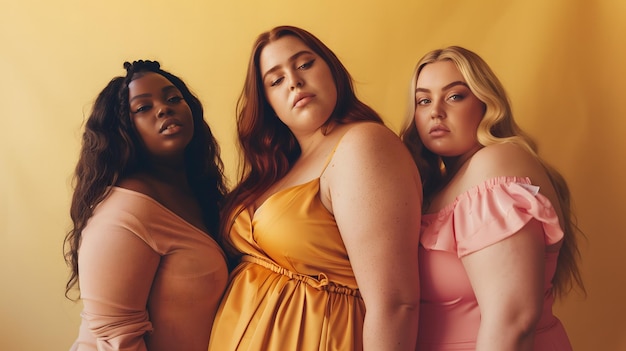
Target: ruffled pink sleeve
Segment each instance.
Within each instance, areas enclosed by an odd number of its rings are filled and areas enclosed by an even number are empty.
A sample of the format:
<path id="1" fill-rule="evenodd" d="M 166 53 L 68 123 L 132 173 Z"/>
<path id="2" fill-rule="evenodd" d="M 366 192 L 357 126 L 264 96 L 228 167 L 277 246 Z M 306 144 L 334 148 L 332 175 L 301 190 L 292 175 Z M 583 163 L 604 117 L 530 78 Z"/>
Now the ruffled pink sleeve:
<path id="1" fill-rule="evenodd" d="M 550 245 L 559 242 L 564 236 L 555 211 L 548 199 L 538 192 L 539 188 L 532 185 L 529 178 L 507 177 L 499 177 L 490 179 L 458 196 L 455 201 L 437 213 L 423 215 L 422 220 L 422 232 L 420 241 L 424 249 L 456 252 L 458 257 L 464 256 L 500 241 L 516 233 L 532 219 L 536 219 L 543 225 L 545 244 Z"/>

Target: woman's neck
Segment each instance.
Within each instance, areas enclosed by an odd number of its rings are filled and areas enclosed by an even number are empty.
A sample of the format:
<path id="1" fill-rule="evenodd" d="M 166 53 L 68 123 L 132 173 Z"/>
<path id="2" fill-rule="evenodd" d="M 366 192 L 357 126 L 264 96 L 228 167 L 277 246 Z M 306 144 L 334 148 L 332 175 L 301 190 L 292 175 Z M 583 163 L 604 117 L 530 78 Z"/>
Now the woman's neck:
<path id="1" fill-rule="evenodd" d="M 188 188 L 188 183 L 186 169 L 184 163 L 178 163 L 174 164 L 170 163 L 156 163 L 152 162 L 138 172 L 161 183 L 171 184 L 170 185 L 184 188 Z"/>
<path id="2" fill-rule="evenodd" d="M 458 156 L 450 157 L 442 157 L 442 160 L 445 167 L 445 177 L 444 183 L 448 183 L 458 172 L 461 168 L 465 166 L 475 153 L 479 151 L 483 146 L 479 145 L 468 152 Z"/>
<path id="3" fill-rule="evenodd" d="M 332 132 L 333 126 L 332 122 L 329 122 L 332 124 L 324 125 L 316 130 L 312 133 L 304 136 L 295 136 L 298 142 L 301 150 L 300 158 L 303 158 L 314 152 L 322 142 L 324 138 Z"/>

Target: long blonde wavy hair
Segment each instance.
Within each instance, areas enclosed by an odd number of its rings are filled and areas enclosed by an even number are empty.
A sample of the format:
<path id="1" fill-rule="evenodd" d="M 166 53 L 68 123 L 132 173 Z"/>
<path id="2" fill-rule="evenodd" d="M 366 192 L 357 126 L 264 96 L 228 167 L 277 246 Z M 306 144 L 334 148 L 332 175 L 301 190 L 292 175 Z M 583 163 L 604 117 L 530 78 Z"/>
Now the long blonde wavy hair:
<path id="1" fill-rule="evenodd" d="M 514 122 L 510 101 L 504 88 L 497 76 L 480 56 L 470 50 L 457 46 L 451 46 L 429 52 L 420 59 L 415 68 L 410 85 L 407 111 L 401 135 L 402 140 L 409 149 L 420 171 L 422 179 L 425 199 L 429 199 L 446 184 L 449 178 L 441 158 L 426 148 L 419 137 L 414 120 L 416 103 L 415 98 L 416 83 L 423 67 L 431 63 L 447 60 L 453 62 L 464 78 L 470 90 L 485 106 L 485 112 L 477 130 L 477 140 L 483 146 L 508 142 L 517 144 L 525 149 L 539 160 L 546 170 L 558 196 L 558 200 L 563 213 L 563 223 L 564 237 L 557 264 L 556 272 L 552 282 L 554 295 L 561 296 L 577 285 L 584 293 L 584 286 L 578 265 L 580 254 L 577 244 L 577 236 L 582 234 L 576 224 L 576 219 L 571 206 L 571 196 L 567 183 L 561 174 L 539 157 L 536 143 Z"/>

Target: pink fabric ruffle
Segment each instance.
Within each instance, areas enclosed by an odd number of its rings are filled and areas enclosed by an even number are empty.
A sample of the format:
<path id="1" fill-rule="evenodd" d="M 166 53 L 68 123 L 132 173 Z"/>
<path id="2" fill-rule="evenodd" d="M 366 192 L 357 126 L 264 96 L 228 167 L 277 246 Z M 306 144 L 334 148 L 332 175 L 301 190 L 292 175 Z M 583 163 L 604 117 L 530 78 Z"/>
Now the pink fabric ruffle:
<path id="1" fill-rule="evenodd" d="M 456 252 L 458 257 L 462 257 L 500 241 L 516 233 L 528 223 L 531 219 L 535 219 L 542 223 L 546 245 L 551 245 L 560 241 L 564 235 L 554 208 L 548 199 L 538 192 L 538 187 L 532 185 L 529 178 L 511 177 L 496 177 L 488 180 L 459 195 L 453 202 L 436 213 L 422 215 L 422 222 L 421 245 L 428 250 L 437 250 L 451 252 Z"/>

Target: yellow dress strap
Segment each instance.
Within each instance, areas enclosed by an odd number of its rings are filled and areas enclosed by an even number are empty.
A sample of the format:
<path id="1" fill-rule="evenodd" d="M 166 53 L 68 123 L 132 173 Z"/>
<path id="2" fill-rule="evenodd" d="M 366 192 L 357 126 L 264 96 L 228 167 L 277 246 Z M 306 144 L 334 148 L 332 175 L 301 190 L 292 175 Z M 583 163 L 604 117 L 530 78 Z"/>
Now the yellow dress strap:
<path id="1" fill-rule="evenodd" d="M 324 164 L 320 173 L 320 178 L 330 163 L 333 157 L 335 152 L 343 137 L 346 133 L 344 133 L 339 139 L 335 146 L 334 146 L 332 150 L 328 156 Z"/>

